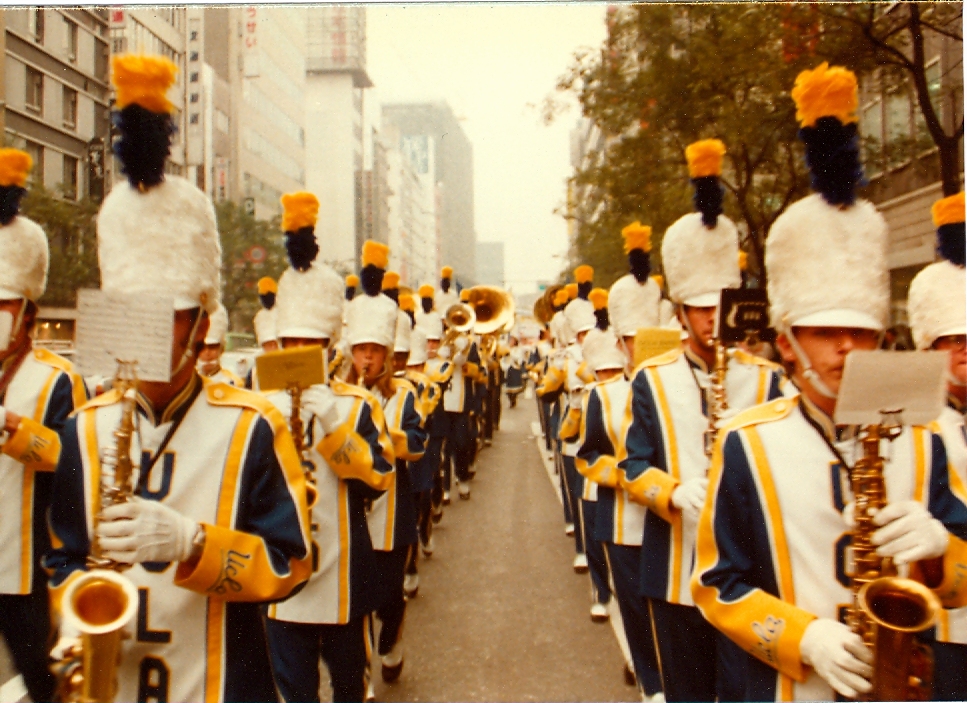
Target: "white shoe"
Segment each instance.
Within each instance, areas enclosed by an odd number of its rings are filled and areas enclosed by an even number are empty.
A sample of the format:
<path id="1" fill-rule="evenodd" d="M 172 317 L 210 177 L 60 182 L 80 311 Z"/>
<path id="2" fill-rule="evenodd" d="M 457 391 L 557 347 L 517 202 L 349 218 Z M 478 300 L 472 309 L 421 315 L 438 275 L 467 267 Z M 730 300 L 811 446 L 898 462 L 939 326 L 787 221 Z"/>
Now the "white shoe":
<path id="1" fill-rule="evenodd" d="M 459 495 L 461 499 L 466 500 L 470 498 L 470 484 L 467 482 L 457 482 L 457 486 Z"/>
<path id="2" fill-rule="evenodd" d="M 645 699 L 651 703 L 667 703 L 663 692 L 660 691 L 656 693 L 649 697 Z"/>
<path id="3" fill-rule="evenodd" d="M 398 640 L 389 653 L 381 656 L 381 675 L 385 683 L 391 683 L 397 680 L 401 673 L 403 666 L 403 649 L 402 640 Z"/>
<path id="4" fill-rule="evenodd" d="M 405 596 L 410 599 L 416 597 L 419 587 L 419 573 L 407 573 L 404 577 L 403 588 Z"/>
<path id="5" fill-rule="evenodd" d="M 590 614 L 592 621 L 597 623 L 606 622 L 609 618 L 609 612 L 607 606 L 601 603 L 595 602 L 590 609 Z"/>
<path id="6" fill-rule="evenodd" d="M 575 528 L 573 523 L 566 523 L 565 528 L 565 534 L 568 536 L 573 536 L 575 531 Z"/>
<path id="7" fill-rule="evenodd" d="M 573 564 L 573 568 L 575 572 L 580 574 L 588 572 L 588 563 L 587 558 L 585 554 L 578 554 L 574 557 Z"/>
<path id="8" fill-rule="evenodd" d="M 367 683 L 365 698 L 366 703 L 373 703 L 375 700 L 375 692 L 372 680 L 368 680 Z"/>
<path id="9" fill-rule="evenodd" d="M 426 543 L 422 545 L 422 552 L 425 557 L 429 557 L 433 554 L 434 550 L 434 538 L 432 534 Z"/>
<path id="10" fill-rule="evenodd" d="M 449 505 L 451 501 L 450 496 L 450 491 L 448 490 L 443 492 L 442 505 Z"/>

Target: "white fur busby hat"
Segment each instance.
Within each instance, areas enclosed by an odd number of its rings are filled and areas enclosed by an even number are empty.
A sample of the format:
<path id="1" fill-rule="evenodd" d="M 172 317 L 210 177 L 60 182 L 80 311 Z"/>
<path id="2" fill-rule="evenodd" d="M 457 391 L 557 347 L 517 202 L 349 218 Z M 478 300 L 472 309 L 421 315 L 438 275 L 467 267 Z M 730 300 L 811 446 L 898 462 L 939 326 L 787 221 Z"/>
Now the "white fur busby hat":
<path id="1" fill-rule="evenodd" d="M 278 337 L 276 333 L 276 314 L 274 306 L 272 309 L 260 309 L 256 314 L 253 321 L 257 341 L 260 346 L 268 342 L 277 341 Z"/>
<path id="2" fill-rule="evenodd" d="M 407 313 L 401 310 L 397 310 L 397 320 L 393 352 L 409 352 L 410 348 L 413 323 Z"/>
<path id="3" fill-rule="evenodd" d="M 49 261 L 49 249 L 47 237 L 39 225 L 27 218 L 18 214 L 20 200 L 26 193 L 25 187 L 27 177 L 32 166 L 32 158 L 25 152 L 10 148 L 0 149 L 0 193 L 3 197 L 0 206 L 0 223 L 7 223 L 0 225 L 0 299 L 7 300 L 24 298 L 35 301 L 43 295 L 46 289 Z"/>
<path id="4" fill-rule="evenodd" d="M 591 329 L 587 334 L 582 345 L 582 356 L 584 361 L 592 371 L 611 369 L 624 369 L 627 361 L 626 355 L 618 346 L 618 339 L 612 330 Z"/>
<path id="5" fill-rule="evenodd" d="M 206 345 L 224 344 L 229 325 L 228 312 L 220 302 L 218 306 L 209 317 L 209 327 L 204 341 Z"/>
<path id="6" fill-rule="evenodd" d="M 610 289 L 608 297 L 608 308 L 610 320 L 616 334 L 621 337 L 634 335 L 639 328 L 660 327 L 660 316 L 661 290 L 653 279 L 649 278 L 643 283 L 639 283 L 632 274 L 627 274 L 616 281 Z"/>
<path id="7" fill-rule="evenodd" d="M 567 326 L 567 337 L 566 341 L 569 343 L 573 341 L 579 333 L 589 330 L 595 327 L 597 319 L 594 313 L 594 306 L 590 301 L 582 298 L 576 298 L 569 302 L 563 313 L 564 318 Z"/>
<path id="8" fill-rule="evenodd" d="M 382 294 L 374 295 L 357 295 L 347 306 L 347 317 L 346 340 L 351 345 L 366 343 L 375 343 L 393 349 L 395 343 L 398 315 L 399 311 L 397 305 L 387 296 Z"/>
<path id="9" fill-rule="evenodd" d="M 441 340 L 444 334 L 442 317 L 434 310 L 429 313 L 425 313 L 419 310 L 416 313 L 416 326 L 422 330 L 428 340 Z"/>
<path id="10" fill-rule="evenodd" d="M 427 359 L 427 337 L 425 332 L 418 326 L 413 328 L 410 339 L 409 358 L 408 356 L 407 366 L 416 366 L 425 363 Z"/>
<path id="11" fill-rule="evenodd" d="M 929 265 L 919 272 L 910 285 L 907 309 L 909 321 L 917 349 L 929 349 L 939 337 L 967 334 L 967 270 L 965 266 L 965 196 L 963 191 L 934 203 L 932 212 L 934 224 L 938 229 L 938 251 L 943 259 Z"/>
<path id="12" fill-rule="evenodd" d="M 849 327 L 882 330 L 888 321 L 890 296 L 887 257 L 888 230 L 885 221 L 872 204 L 855 197 L 855 188 L 862 180 L 857 141 L 855 111 L 858 99 L 855 74 L 841 67 L 830 68 L 824 63 L 814 70 L 801 72 L 792 93 L 801 125 L 800 138 L 804 141 L 815 193 L 793 204 L 774 221 L 766 241 L 765 258 L 772 323 L 780 331 L 796 326 Z"/>

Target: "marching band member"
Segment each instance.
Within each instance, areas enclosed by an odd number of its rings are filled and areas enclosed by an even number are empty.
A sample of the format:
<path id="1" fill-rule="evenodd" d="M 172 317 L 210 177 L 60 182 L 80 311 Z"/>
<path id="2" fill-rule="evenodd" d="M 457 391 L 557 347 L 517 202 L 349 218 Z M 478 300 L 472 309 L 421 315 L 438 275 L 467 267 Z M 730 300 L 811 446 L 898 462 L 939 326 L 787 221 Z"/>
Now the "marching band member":
<path id="1" fill-rule="evenodd" d="M 444 448 L 444 505 L 450 488 L 451 465 L 456 476 L 456 484 L 460 498 L 465 500 L 470 498 L 471 467 L 475 457 L 477 402 L 474 382 L 480 371 L 480 357 L 477 345 L 468 334 L 460 334 L 454 341 L 452 350 L 445 347 L 441 351 L 448 355 L 453 367 L 448 386 L 444 388 L 443 404 L 447 427 Z M 440 297 L 436 303 L 440 308 Z"/>
<path id="2" fill-rule="evenodd" d="M 561 455 L 561 443 L 558 435 L 561 421 L 566 365 L 564 353 L 567 334 L 563 311 L 567 303 L 568 293 L 562 287 L 555 294 L 552 300 L 553 315 L 549 324 L 549 332 L 552 346 L 548 347 L 543 359 L 543 371 L 536 389 L 536 394 L 541 411 L 545 416 L 545 444 L 553 454 L 556 471 L 558 475 L 565 522 L 565 534 L 574 535 L 575 513 L 565 477 Z M 586 564 L 576 561 L 574 569 L 582 573 L 586 568 Z M 584 549 L 578 548 L 578 555 L 582 554 Z"/>
<path id="3" fill-rule="evenodd" d="M 920 350 L 932 349 L 950 352 L 948 375 L 948 403 L 937 422 L 943 439 L 951 469 L 957 475 L 951 477 L 951 483 L 967 483 L 967 435 L 964 428 L 964 414 L 967 407 L 967 300 L 962 293 L 967 287 L 965 272 L 965 214 L 964 191 L 936 202 L 933 207 L 933 220 L 937 230 L 941 260 L 928 266 L 918 273 L 910 285 L 907 310 L 916 346 Z M 933 698 L 939 700 L 967 700 L 967 608 L 944 609 L 937 630 L 937 642 L 934 646 L 935 669 Z"/>
<path id="4" fill-rule="evenodd" d="M 278 341 L 275 328 L 275 313 L 274 309 L 277 292 L 277 282 L 270 277 L 264 277 L 258 280 L 257 287 L 261 308 L 254 317 L 253 324 L 258 343 L 263 351 L 273 351 L 278 349 Z"/>
<path id="5" fill-rule="evenodd" d="M 671 300 L 678 305 L 680 319 L 689 336 L 684 347 L 644 361 L 633 374 L 632 423 L 627 436 L 627 455 L 619 464 L 621 486 L 636 501 L 648 507 L 641 553 L 641 589 L 649 601 L 665 695 L 669 701 L 740 700 L 728 686 L 730 661 L 741 654 L 729 640 L 709 626 L 693 603 L 689 589 L 698 515 L 706 494 L 708 462 L 704 436 L 710 425 L 708 399 L 715 370 L 714 326 L 721 289 L 740 287 L 736 225 L 721 213 L 722 189 L 718 179 L 725 145 L 714 139 L 690 145 L 685 151 L 699 211 L 683 216 L 669 227 L 661 244 L 664 270 Z M 746 408 L 778 396 L 779 368 L 753 357 L 737 355 L 728 360 L 724 386 L 730 409 Z"/>
<path id="6" fill-rule="evenodd" d="M 50 623 L 46 573 L 42 570 L 41 557 L 51 548 L 46 523 L 54 471 L 62 448 L 58 434 L 71 411 L 87 402 L 85 385 L 68 361 L 50 351 L 33 347 L 31 336 L 38 313 L 37 300 L 45 293 L 49 257 L 47 237 L 41 227 L 19 213 L 20 200 L 26 193 L 24 186 L 33 162 L 27 153 L 13 149 L 0 149 L 0 358 L 0 527 L 0 539 L 5 548 L 0 552 L 0 633 L 7 643 L 15 669 L 21 673 L 31 699 L 41 701 L 52 700 L 56 682 L 48 667 Z"/>
<path id="7" fill-rule="evenodd" d="M 364 505 L 395 488 L 394 455 L 379 400 L 362 388 L 333 378 L 328 385 L 316 384 L 301 393 L 301 418 L 304 429 L 305 462 L 313 477 L 317 495 L 311 509 L 313 568 L 308 584 L 292 598 L 269 606 L 267 623 L 268 639 L 277 683 L 284 701 L 319 701 L 319 658 L 327 664 L 334 701 L 361 701 L 364 695 L 367 661 L 368 616 L 377 604 L 372 577 L 375 561 Z M 319 204 L 314 195 L 305 192 L 282 195 L 283 223 L 291 266 L 280 277 L 276 307 L 279 337 L 285 349 L 317 344 L 327 348 L 337 339 L 342 327 L 343 283 L 337 274 L 317 257 L 319 249 L 314 230 Z M 291 413 L 291 397 L 283 389 L 268 396 L 287 418 Z"/>
<path id="8" fill-rule="evenodd" d="M 449 266 L 443 266 L 441 269 L 440 289 L 434 293 L 434 306 L 441 316 L 445 317 L 449 308 L 460 300 L 458 294 L 455 290 L 451 290 L 452 286 L 453 269 Z"/>
<path id="9" fill-rule="evenodd" d="M 214 381 L 223 383 L 240 388 L 245 387 L 245 382 L 232 371 L 221 366 L 220 357 L 225 347 L 225 337 L 228 327 L 228 314 L 223 305 L 221 303 L 209 319 L 209 329 L 205 336 L 204 345 L 198 356 L 198 370 L 201 375 Z"/>
<path id="10" fill-rule="evenodd" d="M 738 694 L 742 700 L 832 700 L 837 693 L 852 698 L 870 690 L 873 656 L 858 634 L 841 621 L 843 606 L 852 602 L 846 553 L 855 524 L 848 516 L 852 492 L 849 480 L 858 442 L 855 434 L 833 422 L 846 356 L 854 349 L 876 350 L 889 313 L 890 295 L 886 256 L 887 226 L 872 204 L 853 195 L 862 175 L 858 151 L 856 77 L 846 69 L 824 65 L 798 75 L 793 92 L 815 193 L 790 206 L 772 225 L 765 254 L 772 322 L 779 331 L 777 345 L 783 359 L 795 367 L 791 378 L 802 393 L 746 411 L 728 423 L 715 445 L 708 498 L 701 516 L 692 592 L 706 618 L 748 653 L 734 669 L 745 681 Z M 911 565 L 911 576 L 927 581 L 945 605 L 964 605 L 967 589 L 956 574 L 967 568 L 967 507 L 952 495 L 943 441 L 924 427 L 906 427 L 889 448 L 883 469 L 888 505 L 871 518 L 876 529 L 870 539 L 880 557 L 892 557 L 897 566 Z"/>
<path id="11" fill-rule="evenodd" d="M 131 500 L 104 505 L 100 501 L 102 458 L 115 444 L 123 407 L 118 389 L 100 396 L 72 415 L 61 432 L 62 452 L 55 476 L 50 522 L 55 548 L 47 558 L 55 607 L 62 608 L 63 590 L 83 574 L 95 538 L 105 558 L 132 566 L 123 574 L 139 589 L 137 632 L 121 642 L 117 700 L 224 701 L 264 701 L 276 698 L 259 602 L 284 598 L 309 577 L 311 562 L 305 480 L 284 418 L 262 396 L 199 378 L 193 361 L 219 302 L 221 251 L 212 201 L 186 180 L 163 172 L 173 130 L 166 93 L 174 82 L 176 67 L 167 58 L 123 55 L 112 57 L 112 81 L 116 91 L 120 139 L 114 146 L 128 180 L 116 184 L 104 201 L 96 222 L 102 290 L 131 297 L 148 294 L 173 296 L 174 312 L 170 381 L 137 384 L 136 419 L 131 445 L 137 479 Z M 70 631 L 61 629 L 61 650 Z"/>
<path id="12" fill-rule="evenodd" d="M 509 335 L 508 340 L 509 347 L 507 353 L 501 358 L 500 362 L 503 373 L 504 381 L 503 386 L 511 408 L 515 408 L 518 395 L 524 391 L 525 383 L 525 349 L 521 344 L 518 333 Z"/>
<path id="13" fill-rule="evenodd" d="M 439 357 L 440 344 L 443 337 L 443 319 L 432 309 L 417 317 L 417 324 L 427 337 L 427 357 L 424 367 L 425 374 L 438 390 L 438 398 L 434 410 L 429 413 L 426 423 L 428 439 L 424 456 L 419 463 L 432 472 L 433 482 L 431 497 L 433 522 L 439 522 L 442 518 L 443 506 L 449 504 L 450 464 L 443 462 L 443 449 L 449 426 L 449 420 L 444 405 L 440 400 L 450 384 L 455 367 L 452 361 Z M 423 553 L 428 556 L 433 550 L 431 533 L 422 544 Z M 427 296 L 423 296 L 423 311 L 427 309 Z"/>
<path id="14" fill-rule="evenodd" d="M 634 340 L 637 329 L 659 327 L 668 322 L 662 319 L 661 303 L 662 299 L 661 287 L 650 275 L 651 268 L 650 259 L 652 228 L 637 221 L 622 229 L 621 233 L 624 240 L 624 249 L 629 261 L 630 272 L 616 281 L 609 290 L 608 307 L 615 333 L 624 346 L 630 359 L 634 359 Z"/>
<path id="15" fill-rule="evenodd" d="M 353 300 L 360 282 L 359 277 L 355 274 L 348 274 L 345 279 L 345 299 L 348 303 Z"/>

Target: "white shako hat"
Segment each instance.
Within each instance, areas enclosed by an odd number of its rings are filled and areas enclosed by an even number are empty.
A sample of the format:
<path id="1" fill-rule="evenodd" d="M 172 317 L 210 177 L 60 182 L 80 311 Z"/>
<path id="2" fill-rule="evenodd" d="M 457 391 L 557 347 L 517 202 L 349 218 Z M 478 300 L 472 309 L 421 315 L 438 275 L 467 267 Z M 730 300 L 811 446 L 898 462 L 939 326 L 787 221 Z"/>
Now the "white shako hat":
<path id="1" fill-rule="evenodd" d="M 375 343 L 383 346 L 392 351 L 395 342 L 397 322 L 399 310 L 397 304 L 390 298 L 381 292 L 383 275 L 388 263 L 389 250 L 387 246 L 368 239 L 364 244 L 362 254 L 362 267 L 360 278 L 364 294 L 357 296 L 346 305 L 346 339 L 350 346 L 365 343 Z"/>
<path id="2" fill-rule="evenodd" d="M 319 248 L 314 231 L 319 205 L 317 198 L 309 192 L 298 192 L 281 196 L 283 209 L 282 228 L 286 235 L 286 247 L 291 266 L 280 276 L 275 307 L 276 338 L 294 338 L 329 339 L 331 344 L 338 340 L 342 323 L 342 308 L 344 297 L 344 283 L 340 276 L 327 265 L 318 259 Z"/>
<path id="3" fill-rule="evenodd" d="M 278 337 L 276 333 L 276 313 L 275 308 L 270 309 L 262 308 L 256 314 L 253 321 L 257 341 L 260 346 L 268 342 L 277 341 Z"/>
<path id="4" fill-rule="evenodd" d="M 409 352 L 410 350 L 413 323 L 408 314 L 401 310 L 397 310 L 397 319 L 393 351 L 396 352 Z"/>
<path id="5" fill-rule="evenodd" d="M 25 187 L 27 176 L 32 166 L 32 159 L 26 152 L 10 148 L 0 150 L 0 191 L 4 196 L 4 207 L 0 209 L 0 222 L 7 221 L 0 226 L 0 300 L 25 299 L 36 301 L 45 293 L 49 263 L 49 248 L 47 238 L 42 228 L 35 222 L 19 214 L 19 201 L 26 193 Z"/>
<path id="6" fill-rule="evenodd" d="M 441 340 L 443 336 L 443 321 L 441 316 L 434 310 L 429 313 L 424 313 L 421 311 L 417 311 L 416 316 L 416 325 L 425 333 L 427 340 Z"/>
<path id="7" fill-rule="evenodd" d="M 718 305 L 721 289 L 741 287 L 741 276 L 738 263 L 739 242 L 737 230 L 733 222 L 722 214 L 722 189 L 719 179 L 725 147 L 718 139 L 709 139 L 690 144 L 685 153 L 694 190 L 694 202 L 698 211 L 682 216 L 666 230 L 662 243 L 662 263 L 669 296 L 673 302 L 695 307 L 710 307 Z"/>
<path id="8" fill-rule="evenodd" d="M 610 321 L 616 335 L 621 337 L 634 335 L 638 329 L 660 326 L 660 316 L 661 290 L 657 283 L 650 277 L 649 253 L 651 249 L 651 240 L 652 228 L 637 221 L 622 229 L 625 252 L 629 259 L 631 272 L 615 281 L 609 291 L 608 300 L 608 310 Z"/>
<path id="9" fill-rule="evenodd" d="M 572 342 L 580 332 L 588 331 L 596 326 L 596 319 L 593 304 L 588 300 L 581 298 L 576 298 L 570 301 L 563 312 L 563 316 L 566 326 L 567 342 Z"/>
<path id="10" fill-rule="evenodd" d="M 117 183 L 103 202 L 97 217 L 98 249 L 102 290 L 122 294 L 158 294 L 173 297 L 175 310 L 203 307 L 210 315 L 217 309 L 220 295 L 221 249 L 212 202 L 203 192 L 183 178 L 164 174 L 164 163 L 170 149 L 172 106 L 165 95 L 174 83 L 177 68 L 170 60 L 159 56 L 117 55 L 112 58 L 112 83 L 116 90 L 117 123 L 121 137 L 114 146 L 128 180 Z"/>
<path id="11" fill-rule="evenodd" d="M 965 266 L 965 193 L 961 192 L 937 201 L 932 208 L 933 222 L 937 228 L 938 248 L 941 260 L 927 266 L 918 273 L 910 285 L 907 308 L 908 317 L 917 349 L 929 349 L 939 337 L 967 334 L 967 270 Z"/>
<path id="12" fill-rule="evenodd" d="M 209 327 L 204 341 L 205 345 L 224 344 L 229 325 L 228 312 L 220 302 L 218 306 L 209 317 Z"/>
<path id="13" fill-rule="evenodd" d="M 812 179 L 813 194 L 791 205 L 772 225 L 765 246 L 765 265 L 768 275 L 768 293 L 772 323 L 780 332 L 796 326 L 843 327 L 882 330 L 888 321 L 890 295 L 887 256 L 887 225 L 873 204 L 855 197 L 854 191 L 864 178 L 859 160 L 856 118 L 857 90 L 855 74 L 841 67 L 831 67 L 824 63 L 816 69 L 801 72 L 792 91 Z"/>
<path id="14" fill-rule="evenodd" d="M 595 371 L 610 369 L 624 369 L 628 358 L 618 347 L 618 339 L 611 329 L 603 331 L 596 328 L 588 332 L 582 345 L 582 358 L 590 370 Z"/>
<path id="15" fill-rule="evenodd" d="M 413 328 L 410 339 L 409 358 L 408 356 L 407 366 L 414 366 L 422 364 L 427 361 L 427 337 L 425 332 L 418 326 Z"/>

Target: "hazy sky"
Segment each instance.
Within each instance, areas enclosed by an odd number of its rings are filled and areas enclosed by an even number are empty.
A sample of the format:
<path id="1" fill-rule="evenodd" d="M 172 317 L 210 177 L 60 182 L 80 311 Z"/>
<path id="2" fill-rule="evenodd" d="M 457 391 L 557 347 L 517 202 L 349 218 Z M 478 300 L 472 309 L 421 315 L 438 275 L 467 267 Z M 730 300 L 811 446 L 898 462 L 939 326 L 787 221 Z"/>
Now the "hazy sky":
<path id="1" fill-rule="evenodd" d="M 554 278 L 563 266 L 567 245 L 566 222 L 553 211 L 564 203 L 566 178 L 572 173 L 569 161 L 569 132 L 581 113 L 576 103 L 550 126 L 542 124 L 539 107 L 569 65 L 574 51 L 581 47 L 599 47 L 605 36 L 605 4 L 541 5 L 370 5 L 367 9 L 367 69 L 376 87 L 367 93 L 368 106 L 378 108 L 378 102 L 447 100 L 474 146 L 475 222 L 479 241 L 505 241 L 505 280 L 518 294 L 532 291 L 536 280 Z"/>

